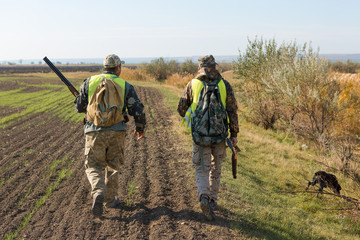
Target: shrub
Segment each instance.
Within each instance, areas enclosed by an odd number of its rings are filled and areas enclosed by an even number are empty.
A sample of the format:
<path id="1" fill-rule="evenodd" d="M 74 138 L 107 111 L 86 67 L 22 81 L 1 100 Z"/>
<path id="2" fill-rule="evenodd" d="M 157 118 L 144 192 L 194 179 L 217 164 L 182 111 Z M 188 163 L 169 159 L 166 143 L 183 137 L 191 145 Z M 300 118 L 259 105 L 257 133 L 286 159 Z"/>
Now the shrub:
<path id="1" fill-rule="evenodd" d="M 240 92 L 241 101 L 250 111 L 250 120 L 267 128 L 279 128 L 311 140 L 321 149 L 338 157 L 340 162 L 337 168 L 360 182 L 359 164 L 360 130 L 360 74 L 340 74 L 331 72 L 329 62 L 323 58 L 319 58 L 318 53 L 306 44 L 298 46 L 294 43 L 283 43 L 279 45 L 273 40 L 267 41 L 257 39 L 250 41 L 245 52 L 239 54 L 238 62 L 234 63 L 234 74 L 242 80 L 236 82 Z"/>
<path id="2" fill-rule="evenodd" d="M 120 76 L 122 78 L 126 80 L 130 80 L 143 81 L 151 79 L 151 76 L 150 76 L 145 72 L 141 69 L 136 69 L 122 68 L 122 70 Z"/>
<path id="3" fill-rule="evenodd" d="M 191 81 L 195 76 L 195 74 L 182 74 L 176 73 L 174 74 L 173 74 L 169 77 L 166 79 L 165 83 L 171 85 L 181 88 L 184 88 L 190 80 Z"/>
<path id="4" fill-rule="evenodd" d="M 180 73 L 185 74 L 194 74 L 196 73 L 198 69 L 198 65 L 191 60 L 192 59 L 188 59 L 183 63 L 181 64 L 180 69 Z"/>
<path id="5" fill-rule="evenodd" d="M 296 42 L 284 43 L 278 45 L 275 40 L 266 41 L 255 39 L 253 42 L 249 40 L 249 44 L 245 53 L 240 55 L 238 62 L 235 66 L 235 73 L 244 80 L 241 88 L 242 94 L 245 98 L 242 99 L 251 110 L 253 121 L 263 125 L 266 128 L 274 128 L 277 121 L 281 120 L 282 127 L 292 129 L 298 134 L 311 139 L 324 146 L 328 145 L 329 130 L 339 111 L 337 103 L 337 98 L 340 91 L 340 85 L 330 76 L 329 67 L 329 61 L 318 58 L 318 53 L 306 44 L 297 47 Z"/>
<path id="6" fill-rule="evenodd" d="M 152 76 L 157 80 L 164 80 L 169 76 L 174 73 L 179 72 L 179 65 L 175 60 L 165 61 L 165 59 L 161 57 L 162 58 L 155 59 L 150 62 L 152 63 L 147 64 L 143 64 L 142 67 L 146 72 L 148 74 Z"/>
<path id="7" fill-rule="evenodd" d="M 274 73 L 292 61 L 296 56 L 298 52 L 298 48 L 294 43 L 286 44 L 284 43 L 279 47 L 275 40 L 270 41 L 258 40 L 257 37 L 254 41 L 248 40 L 248 47 L 243 55 L 240 51 L 238 62 L 233 62 L 234 72 L 235 76 L 243 80 L 237 85 L 240 89 L 241 94 L 240 94 L 242 103 L 249 108 L 251 114 L 249 117 L 251 121 L 264 126 L 264 128 L 274 128 L 274 124 L 280 118 L 280 98 L 272 93 L 264 80 L 266 79 L 270 79 Z"/>
<path id="8" fill-rule="evenodd" d="M 340 170 L 347 174 L 354 176 L 359 175 L 358 171 L 354 171 L 354 169 L 359 169 L 360 157 L 358 150 L 360 146 L 360 120 L 360 74 L 347 74 L 335 73 L 334 76 L 341 86 L 341 91 L 338 98 L 338 106 L 342 110 L 336 119 L 333 128 L 333 149 L 336 153 L 340 161 Z"/>
<path id="9" fill-rule="evenodd" d="M 339 83 L 342 89 L 340 95 L 339 93 L 338 102 L 339 108 L 343 109 L 341 116 L 338 117 L 339 123 L 335 127 L 337 131 L 335 132 L 343 132 L 347 131 L 351 132 L 360 136 L 360 126 L 359 122 L 360 116 L 360 74 L 344 74 L 334 73 L 334 77 Z"/>
<path id="10" fill-rule="evenodd" d="M 331 69 L 336 72 L 343 73 L 356 73 L 360 71 L 360 63 L 356 63 L 351 61 L 352 60 L 346 60 L 348 61 L 344 62 L 337 61 L 333 63 L 331 63 Z"/>

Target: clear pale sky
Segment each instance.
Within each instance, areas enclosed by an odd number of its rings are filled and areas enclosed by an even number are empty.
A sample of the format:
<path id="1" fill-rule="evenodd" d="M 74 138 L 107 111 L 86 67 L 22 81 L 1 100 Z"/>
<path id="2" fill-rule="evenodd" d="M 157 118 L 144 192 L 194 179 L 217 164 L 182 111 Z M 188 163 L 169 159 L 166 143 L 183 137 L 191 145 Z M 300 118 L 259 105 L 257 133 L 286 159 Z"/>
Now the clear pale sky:
<path id="1" fill-rule="evenodd" d="M 301 0 L 296 1 L 286 0 L 216 0 L 180 0 L 176 1 L 166 0 L 131 0 L 125 1 L 117 0 L 60 0 L 56 1 L 46 0 L 0 0 L 0 60 L 40 59 L 44 56 L 55 58 L 101 58 L 113 52 L 121 57 L 177 57 L 209 54 L 218 55 L 235 55 L 246 49 L 248 38 L 253 39 L 257 36 L 266 39 L 275 39 L 280 42 L 296 40 L 299 45 L 310 41 L 313 48 L 320 48 L 320 53 L 339 53 L 343 54 L 360 53 L 360 0 Z"/>

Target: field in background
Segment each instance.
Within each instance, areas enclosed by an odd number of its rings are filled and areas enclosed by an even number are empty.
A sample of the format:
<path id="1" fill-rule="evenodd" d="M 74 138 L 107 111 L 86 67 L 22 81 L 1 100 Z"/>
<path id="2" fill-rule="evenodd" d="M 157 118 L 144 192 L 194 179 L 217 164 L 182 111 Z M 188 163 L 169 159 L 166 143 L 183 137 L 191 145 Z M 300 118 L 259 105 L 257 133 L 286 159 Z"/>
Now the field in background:
<path id="1" fill-rule="evenodd" d="M 22 193 L 12 198 L 18 200 L 10 204 L 12 209 L 3 211 L 18 216 L 14 221 L 3 224 L 18 224 L 10 232 L 19 236 L 30 235 L 32 229 L 46 228 L 48 223 L 43 223 L 40 219 L 58 215 L 60 210 L 51 204 L 51 197 L 72 185 L 74 178 L 84 186 L 78 188 L 70 202 L 82 208 L 79 215 L 73 216 L 71 210 L 63 213 L 65 221 L 77 220 L 79 227 L 72 227 L 59 219 L 51 218 L 53 229 L 62 231 L 62 237 L 75 236 L 65 234 L 80 234 L 82 227 L 88 231 L 87 236 L 112 236 L 107 234 L 116 234 L 121 223 L 122 229 L 118 236 L 135 236 L 136 229 L 142 229 L 147 236 L 159 237 L 163 235 L 151 235 L 151 227 L 158 228 L 157 222 L 164 227 L 157 230 L 166 232 L 165 228 L 170 226 L 181 232 L 181 227 L 189 231 L 195 226 L 202 229 L 193 229 L 193 238 L 199 238 L 224 239 L 229 232 L 222 230 L 229 227 L 237 232 L 240 239 L 360 239 L 359 213 L 352 201 L 332 195 L 327 189 L 325 194 L 316 197 L 316 187 L 311 188 L 307 193 L 304 189 L 314 173 L 319 170 L 332 171 L 329 158 L 314 149 L 303 148 L 302 143 L 284 133 L 271 130 L 264 130 L 245 121 L 244 111 L 239 112 L 240 120 L 239 146 L 241 150 L 238 156 L 238 179 L 231 179 L 230 151 L 223 166 L 222 185 L 219 202 L 219 221 L 214 224 L 201 221 L 200 209 L 194 195 L 196 190 L 194 175 L 191 166 L 191 136 L 189 132 L 179 128 L 180 118 L 176 112 L 177 103 L 183 89 L 183 84 L 171 86 L 160 84 L 143 73 L 124 69 L 121 77 L 142 88 L 149 87 L 160 90 L 164 99 L 161 108 L 157 109 L 150 103 L 145 104 L 150 121 L 148 126 L 147 133 L 153 141 L 146 142 L 155 148 L 156 136 L 171 134 L 177 141 L 171 150 L 177 152 L 179 147 L 185 155 L 178 159 L 171 152 L 163 148 L 159 152 L 161 159 L 169 165 L 164 165 L 172 174 L 150 172 L 158 163 L 140 169 L 154 182 L 150 190 L 156 191 L 156 179 L 163 179 L 161 191 L 156 195 L 150 195 L 151 199 L 159 199 L 158 205 L 147 206 L 137 205 L 142 197 L 136 194 L 129 196 L 126 191 L 122 190 L 124 202 L 130 201 L 139 208 L 124 208 L 111 213 L 113 219 L 108 219 L 105 226 L 87 220 L 88 196 L 84 189 L 89 189 L 80 166 L 82 145 L 76 142 L 82 141 L 81 127 L 72 127 L 69 133 L 64 126 L 81 123 L 82 116 L 75 113 L 72 102 L 73 97 L 53 73 L 12 74 L 0 76 L 0 107 L 1 113 L 0 126 L 2 135 L 39 126 L 54 119 L 59 119 L 53 126 L 60 126 L 46 138 L 46 144 L 56 150 L 57 143 L 51 139 L 57 135 L 67 136 L 62 142 L 70 141 L 78 152 L 64 159 L 62 153 L 46 166 L 35 165 L 39 172 L 42 168 L 45 175 L 41 175 L 48 188 L 37 190 L 37 194 L 32 194 L 35 184 L 17 190 Z M 38 150 L 44 142 L 39 141 L 34 145 L 26 145 L 9 156 L 2 155 L 6 150 L 2 147 L 0 158 L 0 191 L 10 190 L 10 186 L 19 177 L 16 173 L 25 169 L 24 175 L 28 176 L 33 171 L 27 166 L 47 157 L 39 154 Z M 359 184 L 341 174 L 336 174 L 343 189 L 342 195 L 359 200 Z M 83 79 L 95 73 L 84 72 L 67 73 L 63 73 L 78 89 Z M 135 170 L 129 166 L 129 188 L 134 185 L 146 192 L 139 184 L 141 180 Z M 185 198 L 172 179 L 180 178 L 189 192 Z M 174 200 L 187 203 L 175 210 L 168 205 Z M 237 84 L 230 71 L 224 71 L 223 76 L 232 83 Z M 141 159 L 146 159 L 150 163 L 157 155 L 150 157 L 142 155 Z M 142 95 L 144 101 L 150 101 L 153 95 Z M 173 194 L 169 204 L 165 196 L 169 194 Z M 159 114 L 169 110 L 170 117 Z M 66 210 L 67 205 L 64 201 L 60 206 Z M 139 151 L 149 150 L 145 145 Z M 169 166 L 176 166 L 177 172 Z M 36 116 L 36 121 L 28 121 Z M 161 121 L 166 125 L 156 125 Z M 44 229 L 44 234 L 52 234 Z M 146 82 L 132 81 L 140 79 Z M 221 237 L 216 234 L 223 231 Z M 151 225 L 148 230 L 144 225 Z M 134 163 L 140 159 L 134 158 Z M 228 235 L 231 239 L 235 235 Z M 140 220 L 146 216 L 145 221 Z"/>

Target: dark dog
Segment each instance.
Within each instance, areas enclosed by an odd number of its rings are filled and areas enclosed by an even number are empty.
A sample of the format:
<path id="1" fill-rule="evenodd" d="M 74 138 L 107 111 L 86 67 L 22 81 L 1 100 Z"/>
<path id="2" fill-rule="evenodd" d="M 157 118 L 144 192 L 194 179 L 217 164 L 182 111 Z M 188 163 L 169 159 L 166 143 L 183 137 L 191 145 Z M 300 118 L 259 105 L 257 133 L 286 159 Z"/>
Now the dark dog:
<path id="1" fill-rule="evenodd" d="M 332 174 L 329 174 L 323 171 L 319 171 L 315 173 L 313 178 L 311 182 L 308 182 L 308 184 L 306 189 L 307 191 L 310 185 L 313 186 L 317 183 L 319 183 L 320 187 L 318 191 L 320 192 L 321 194 L 324 187 L 329 187 L 335 194 L 339 195 L 340 193 L 341 187 L 338 182 L 336 176 Z"/>

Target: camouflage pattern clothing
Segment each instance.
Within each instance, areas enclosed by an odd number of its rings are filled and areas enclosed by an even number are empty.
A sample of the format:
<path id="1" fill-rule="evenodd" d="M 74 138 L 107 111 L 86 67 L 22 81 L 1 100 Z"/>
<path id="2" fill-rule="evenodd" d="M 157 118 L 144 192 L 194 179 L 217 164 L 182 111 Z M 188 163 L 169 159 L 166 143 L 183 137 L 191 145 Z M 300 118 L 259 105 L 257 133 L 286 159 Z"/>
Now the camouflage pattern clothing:
<path id="1" fill-rule="evenodd" d="M 134 117 L 136 127 L 136 131 L 140 132 L 140 133 L 144 132 L 145 124 L 146 126 L 146 121 L 143 104 L 141 103 L 133 86 L 126 81 L 125 89 L 125 93 L 124 104 L 127 111 L 129 115 Z M 90 78 L 85 79 L 83 83 L 80 88 L 80 95 L 76 98 L 74 102 L 76 111 L 80 113 L 85 113 L 88 103 L 88 91 Z M 87 121 L 84 127 L 84 131 L 85 133 L 93 131 L 108 130 L 115 130 L 126 131 L 127 128 L 125 122 L 121 122 L 110 127 L 99 127 L 88 121 Z M 116 73 L 106 71 L 102 74 L 114 74 Z"/>
<path id="2" fill-rule="evenodd" d="M 118 174 L 120 166 L 124 163 L 124 144 L 127 126 L 124 121 L 113 125 L 109 127 L 100 127 L 95 125 L 91 122 L 87 121 L 84 127 L 85 137 L 85 155 L 86 159 L 85 164 L 85 170 L 88 179 L 91 185 L 91 196 L 94 197 L 97 193 L 104 194 L 104 202 L 105 206 L 110 207 L 114 206 L 118 200 L 117 194 L 118 188 Z M 139 99 L 133 86 L 126 82 L 125 86 L 124 109 L 128 109 L 128 114 L 135 118 L 136 132 L 143 133 L 146 124 L 146 120 L 143 105 Z M 80 88 L 80 94 L 75 100 L 75 108 L 77 112 L 86 112 L 88 101 L 88 91 L 90 78 L 84 80 L 84 81 Z M 106 71 L 102 74 L 112 74 L 116 75 L 115 73 Z"/>
<path id="3" fill-rule="evenodd" d="M 195 169 L 196 181 L 198 192 L 198 197 L 200 201 L 201 195 L 206 195 L 212 200 L 217 201 L 220 186 L 221 170 L 221 166 L 226 157 L 226 148 L 225 141 L 208 147 L 204 147 L 197 145 L 193 142 L 193 155 L 192 159 Z M 203 158 L 204 164 L 201 164 L 201 154 Z"/>
<path id="4" fill-rule="evenodd" d="M 193 155 L 192 159 L 195 169 L 197 187 L 199 200 L 201 201 L 202 195 L 208 197 L 210 201 L 216 202 L 218 196 L 221 174 L 221 166 L 222 162 L 226 157 L 226 148 L 225 141 L 209 146 L 200 146 L 194 143 L 193 144 Z M 231 137 L 236 138 L 239 130 L 237 110 L 238 110 L 236 99 L 232 88 L 228 81 L 223 79 L 226 90 L 226 109 L 229 119 L 229 128 Z M 212 55 L 209 55 L 199 58 L 199 68 L 197 76 L 194 78 L 207 82 L 214 81 L 222 78 L 221 74 L 215 69 L 216 62 Z M 179 101 L 177 111 L 183 118 L 191 105 L 193 101 L 192 82 L 191 80 L 187 85 L 183 94 Z"/>
<path id="5" fill-rule="evenodd" d="M 114 204 L 115 199 L 117 198 L 118 184 L 118 178 L 120 167 L 124 162 L 124 144 L 126 133 L 125 131 L 116 131 L 110 130 L 108 131 L 96 131 L 90 132 L 85 135 L 85 155 L 86 159 L 85 164 L 85 171 L 91 186 L 91 194 L 92 198 L 96 193 L 102 193 L 105 197 L 105 206 L 110 207 Z"/>
<path id="6" fill-rule="evenodd" d="M 232 88 L 228 81 L 224 79 L 223 80 L 225 84 L 227 96 L 226 101 L 226 109 L 229 119 L 229 128 L 231 137 L 237 137 L 237 133 L 239 132 L 238 119 L 237 112 L 238 108 L 235 96 Z M 192 85 L 190 81 L 187 85 L 183 94 L 179 102 L 177 110 L 180 115 L 184 117 L 188 109 L 193 102 Z M 194 78 L 207 82 L 217 80 L 222 77 L 218 71 L 214 68 L 201 67 L 198 71 L 198 75 Z"/>

